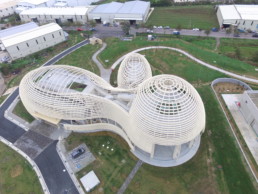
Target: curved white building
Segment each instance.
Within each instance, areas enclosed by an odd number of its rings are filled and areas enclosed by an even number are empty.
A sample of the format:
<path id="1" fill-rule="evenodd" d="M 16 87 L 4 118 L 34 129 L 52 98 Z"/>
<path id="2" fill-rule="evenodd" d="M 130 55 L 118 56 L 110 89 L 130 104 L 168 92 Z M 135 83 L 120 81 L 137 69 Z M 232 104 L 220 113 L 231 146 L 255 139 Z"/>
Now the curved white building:
<path id="1" fill-rule="evenodd" d="M 133 54 L 131 58 L 127 57 L 120 67 L 118 76 L 122 77 L 120 87 L 115 88 L 98 76 L 86 70 L 70 66 L 63 65 L 43 67 L 32 71 L 23 78 L 20 85 L 20 96 L 22 101 L 28 112 L 36 118 L 41 119 L 54 124 L 63 126 L 65 129 L 80 132 L 110 131 L 118 134 L 126 140 L 132 151 L 136 156 L 145 162 L 157 166 L 167 167 L 180 165 L 193 157 L 197 151 L 200 144 L 200 137 L 205 128 L 205 112 L 203 103 L 197 91 L 186 81 L 176 76 L 170 75 L 162 75 L 151 77 L 150 66 L 142 56 Z M 126 72 L 130 72 L 127 77 L 135 77 L 139 86 L 136 84 L 131 85 L 130 79 L 121 75 Z M 134 65 L 139 66 L 142 71 L 136 77 L 134 73 L 134 68 L 127 68 Z"/>

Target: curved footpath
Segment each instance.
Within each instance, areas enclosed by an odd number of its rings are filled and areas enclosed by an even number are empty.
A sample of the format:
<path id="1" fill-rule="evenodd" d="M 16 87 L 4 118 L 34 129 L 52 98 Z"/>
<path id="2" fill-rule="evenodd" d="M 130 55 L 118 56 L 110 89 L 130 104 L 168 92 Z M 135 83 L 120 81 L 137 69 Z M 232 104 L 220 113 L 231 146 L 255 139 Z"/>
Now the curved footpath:
<path id="1" fill-rule="evenodd" d="M 125 57 L 125 56 L 129 54 L 138 52 L 146 50 L 155 49 L 167 49 L 175 51 L 185 55 L 186 56 L 196 62 L 202 65 L 219 72 L 223 73 L 232 77 L 240 79 L 245 81 L 254 83 L 258 84 L 258 79 L 255 79 L 251 78 L 236 74 L 226 70 L 224 70 L 218 67 L 212 65 L 200 60 L 188 53 L 180 49 L 172 47 L 160 46 L 149 46 L 151 47 L 146 47 L 134 50 L 127 54 L 121 57 L 111 66 L 111 70 L 114 70 L 121 62 Z"/>
<path id="2" fill-rule="evenodd" d="M 64 171 L 65 167 L 63 162 L 59 156 L 57 151 L 56 144 L 57 142 L 55 141 L 48 146 L 40 155 L 33 160 L 27 155 L 18 148 L 13 145 L 26 131 L 21 127 L 15 124 L 4 117 L 4 113 L 13 102 L 17 98 L 19 94 L 18 87 L 0 106 L 0 140 L 23 156 L 32 166 L 36 173 L 40 181 L 44 193 L 58 194 L 69 193 L 77 194 L 78 193 L 84 193 L 77 180 L 75 176 L 70 169 Z M 88 39 L 81 42 L 67 49 L 55 56 L 41 66 L 47 66 L 52 65 L 67 55 L 89 43 Z"/>

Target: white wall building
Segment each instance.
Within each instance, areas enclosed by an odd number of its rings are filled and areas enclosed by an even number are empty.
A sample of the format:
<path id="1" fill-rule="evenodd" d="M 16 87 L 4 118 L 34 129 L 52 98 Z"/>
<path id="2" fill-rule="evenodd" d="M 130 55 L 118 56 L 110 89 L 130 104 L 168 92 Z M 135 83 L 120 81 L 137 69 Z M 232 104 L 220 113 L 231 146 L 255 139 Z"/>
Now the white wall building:
<path id="1" fill-rule="evenodd" d="M 4 17 L 6 17 L 15 13 L 16 5 L 17 7 L 18 0 L 1 0 L 0 3 L 0 19 Z"/>
<path id="2" fill-rule="evenodd" d="M 88 16 L 89 20 L 94 20 L 99 23 L 109 23 L 113 24 L 114 22 L 118 22 L 129 21 L 131 24 L 136 23 L 145 23 L 147 19 L 150 9 L 150 2 L 140 1 L 130 1 L 125 3 L 113 2 L 96 6 L 95 8 L 90 11 L 89 10 Z"/>
<path id="3" fill-rule="evenodd" d="M 97 2 L 100 0 L 56 0 L 56 3 L 53 5 L 56 7 L 65 7 L 70 6 L 68 7 L 81 6 L 86 6 L 91 5 L 91 3 Z"/>
<path id="4" fill-rule="evenodd" d="M 219 7 L 218 5 L 217 16 L 220 27 L 225 28 L 229 27 L 230 25 L 237 26 L 238 29 L 245 30 L 258 31 L 258 5 L 220 5 Z"/>
<path id="5" fill-rule="evenodd" d="M 55 23 L 51 23 L 46 25 L 45 25 L 25 31 L 8 36 L 1 39 L 1 48 L 6 51 L 7 51 L 10 56 L 13 60 L 16 59 L 26 56 L 44 49 L 55 45 L 66 40 L 66 38 L 63 31 L 61 27 Z"/>
<path id="6" fill-rule="evenodd" d="M 174 0 L 175 3 L 179 3 L 188 2 L 195 2 L 195 0 Z"/>
<path id="7" fill-rule="evenodd" d="M 21 0 L 17 5 L 17 9 L 16 7 L 15 12 L 19 14 L 20 13 L 24 10 L 25 10 L 38 7 L 50 7 L 54 5 L 56 1 L 54 0 Z"/>
<path id="8" fill-rule="evenodd" d="M 43 7 L 25 10 L 20 13 L 20 17 L 23 22 L 27 22 L 32 21 L 40 23 L 46 23 L 55 22 L 59 24 L 70 22 L 71 23 L 80 22 L 78 23 L 85 24 L 87 21 L 87 12 L 93 7 L 87 6 L 89 7 Z"/>

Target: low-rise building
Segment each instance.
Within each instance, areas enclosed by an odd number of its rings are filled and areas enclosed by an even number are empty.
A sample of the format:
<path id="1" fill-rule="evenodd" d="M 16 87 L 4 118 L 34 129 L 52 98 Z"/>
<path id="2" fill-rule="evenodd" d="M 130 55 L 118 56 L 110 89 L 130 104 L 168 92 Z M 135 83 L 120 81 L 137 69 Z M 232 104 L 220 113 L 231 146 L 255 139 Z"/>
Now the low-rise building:
<path id="1" fill-rule="evenodd" d="M 219 5 L 217 11 L 217 16 L 219 24 L 221 28 L 226 28 L 230 26 L 235 26 L 239 29 L 241 30 L 245 30 L 258 31 L 258 5 Z"/>
<path id="2" fill-rule="evenodd" d="M 20 13 L 25 10 L 33 8 L 42 7 L 50 7 L 54 5 L 56 1 L 54 0 L 21 0 L 17 5 L 17 9 L 16 7 L 15 12 L 19 14 Z"/>
<path id="3" fill-rule="evenodd" d="M 46 23 L 54 22 L 60 24 L 69 22 L 70 23 L 78 23 L 85 24 L 87 21 L 87 13 L 92 7 L 88 6 L 90 7 L 43 7 L 25 10 L 23 11 L 19 14 L 21 19 L 21 21 L 26 22 L 32 21 L 43 24 Z"/>
<path id="4" fill-rule="evenodd" d="M 11 15 L 15 13 L 15 9 L 17 6 L 18 0 L 1 0 L 0 5 L 0 19 Z"/>
<path id="5" fill-rule="evenodd" d="M 69 6 L 67 7 L 80 6 L 86 6 L 90 5 L 95 2 L 97 2 L 100 0 L 56 0 L 56 3 L 53 5 L 56 7 L 65 7 Z"/>
<path id="6" fill-rule="evenodd" d="M 113 2 L 105 4 L 99 5 L 92 9 L 88 14 L 88 19 L 90 20 L 94 20 L 98 23 L 108 23 L 112 24 L 116 22 L 130 22 L 130 24 L 134 24 L 145 23 L 147 20 L 149 14 L 150 8 L 150 2 L 140 1 L 132 1 L 128 2 L 122 3 L 117 2 Z"/>
<path id="7" fill-rule="evenodd" d="M 1 46 L 2 50 L 7 51 L 12 60 L 20 58 L 26 56 L 44 49 L 55 45 L 66 40 L 65 34 L 64 33 L 62 29 L 58 24 L 54 23 L 50 23 L 50 24 L 45 25 L 25 31 L 18 33 L 2 38 L 1 39 Z"/>

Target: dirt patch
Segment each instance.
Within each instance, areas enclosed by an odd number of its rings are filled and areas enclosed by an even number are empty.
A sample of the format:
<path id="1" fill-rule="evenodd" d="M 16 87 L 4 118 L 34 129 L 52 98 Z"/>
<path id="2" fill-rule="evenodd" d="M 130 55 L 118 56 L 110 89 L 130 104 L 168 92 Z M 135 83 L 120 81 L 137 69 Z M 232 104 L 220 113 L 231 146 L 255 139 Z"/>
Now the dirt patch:
<path id="1" fill-rule="evenodd" d="M 23 169 L 21 165 L 16 165 L 16 166 L 12 168 L 10 174 L 12 178 L 14 178 L 22 174 L 23 173 Z"/>
<path id="2" fill-rule="evenodd" d="M 244 92 L 245 91 L 244 87 L 238 84 L 231 83 L 225 82 L 221 82 L 223 83 L 219 83 L 215 85 L 214 84 L 214 88 L 216 92 L 221 94 L 222 93 L 231 93 L 229 94 L 236 93 L 240 93 L 240 94 Z"/>

